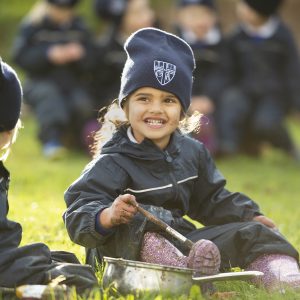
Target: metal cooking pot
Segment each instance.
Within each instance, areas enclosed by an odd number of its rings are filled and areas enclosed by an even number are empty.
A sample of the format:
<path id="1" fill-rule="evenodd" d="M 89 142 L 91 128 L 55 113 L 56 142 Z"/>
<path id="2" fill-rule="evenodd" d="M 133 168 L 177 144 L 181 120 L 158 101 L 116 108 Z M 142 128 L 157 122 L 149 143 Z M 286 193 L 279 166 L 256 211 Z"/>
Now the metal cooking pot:
<path id="1" fill-rule="evenodd" d="M 149 291 L 150 292 L 156 292 L 172 294 L 181 294 L 188 293 L 193 283 L 192 277 L 193 273 L 193 269 L 188 269 L 165 266 L 154 264 L 128 260 L 117 258 L 103 257 L 106 264 L 103 276 L 103 288 L 114 287 L 122 294 L 126 294 Z"/>
<path id="2" fill-rule="evenodd" d="M 103 257 L 106 264 L 103 276 L 103 287 L 106 288 L 112 287 L 122 294 L 129 294 L 143 292 L 147 291 L 165 293 L 172 295 L 189 293 L 190 289 L 193 284 L 204 284 L 208 282 L 234 280 L 248 280 L 257 277 L 263 276 L 263 273 L 258 271 L 247 271 L 235 272 L 219 273 L 215 275 L 203 276 L 197 277 L 193 276 L 193 270 L 186 268 L 179 268 L 136 261 L 127 260 L 119 258 Z"/>

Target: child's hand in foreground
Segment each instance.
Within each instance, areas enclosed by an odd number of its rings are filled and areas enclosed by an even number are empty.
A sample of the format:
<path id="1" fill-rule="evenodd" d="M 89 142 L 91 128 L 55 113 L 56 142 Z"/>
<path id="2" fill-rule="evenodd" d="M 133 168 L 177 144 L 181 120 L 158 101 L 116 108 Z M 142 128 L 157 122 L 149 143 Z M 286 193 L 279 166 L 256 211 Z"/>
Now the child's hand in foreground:
<path id="1" fill-rule="evenodd" d="M 100 215 L 100 222 L 103 227 L 108 228 L 121 224 L 125 224 L 129 223 L 137 212 L 137 205 L 138 205 L 135 199 L 135 196 L 129 194 L 125 194 L 117 197 L 114 201 L 111 206 L 103 210 Z"/>
<path id="2" fill-rule="evenodd" d="M 278 231 L 278 229 L 274 222 L 269 218 L 265 216 L 261 215 L 259 216 L 257 216 L 253 218 L 253 221 L 255 221 L 259 222 L 272 229 Z"/>

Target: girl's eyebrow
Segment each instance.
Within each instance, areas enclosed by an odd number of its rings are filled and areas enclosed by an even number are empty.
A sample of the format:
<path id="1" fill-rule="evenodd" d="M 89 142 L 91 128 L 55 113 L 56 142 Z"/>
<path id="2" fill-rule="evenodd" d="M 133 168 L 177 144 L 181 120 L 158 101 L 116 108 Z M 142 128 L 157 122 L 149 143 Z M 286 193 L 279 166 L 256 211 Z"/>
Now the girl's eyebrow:
<path id="1" fill-rule="evenodd" d="M 138 93 L 133 96 L 154 96 L 152 94 L 148 93 Z"/>
<path id="2" fill-rule="evenodd" d="M 149 93 L 138 93 L 133 96 L 153 96 L 153 94 Z M 172 94 L 168 94 L 164 96 L 168 97 L 175 98 L 177 99 L 178 98 L 174 95 Z"/>

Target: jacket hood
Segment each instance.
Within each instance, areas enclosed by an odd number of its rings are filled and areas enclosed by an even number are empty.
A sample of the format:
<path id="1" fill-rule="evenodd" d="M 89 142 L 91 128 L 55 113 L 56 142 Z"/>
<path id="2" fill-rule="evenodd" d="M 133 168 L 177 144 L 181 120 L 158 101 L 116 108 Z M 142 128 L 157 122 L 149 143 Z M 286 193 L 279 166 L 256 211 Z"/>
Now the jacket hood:
<path id="1" fill-rule="evenodd" d="M 174 158 L 180 153 L 180 145 L 183 139 L 183 135 L 178 131 L 174 132 L 171 137 L 169 144 L 164 151 L 162 150 L 155 145 L 150 139 L 146 139 L 140 144 L 130 141 L 127 132 L 128 126 L 123 126 L 113 135 L 112 139 L 105 144 L 102 149 L 101 154 L 124 154 L 128 156 L 136 159 L 147 160 L 157 160 L 167 158 L 165 157 L 169 155 Z"/>

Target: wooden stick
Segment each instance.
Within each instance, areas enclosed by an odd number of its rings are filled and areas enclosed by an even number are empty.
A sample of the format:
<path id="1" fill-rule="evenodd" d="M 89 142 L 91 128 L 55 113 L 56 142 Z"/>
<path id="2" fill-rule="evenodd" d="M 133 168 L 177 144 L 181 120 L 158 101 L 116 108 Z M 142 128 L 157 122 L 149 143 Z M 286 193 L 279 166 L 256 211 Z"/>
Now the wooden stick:
<path id="1" fill-rule="evenodd" d="M 175 238 L 181 242 L 190 249 L 193 247 L 194 243 L 190 240 L 171 227 L 166 223 L 159 219 L 149 212 L 143 208 L 139 206 L 137 206 L 138 211 L 144 215 L 147 219 L 155 224 Z"/>

